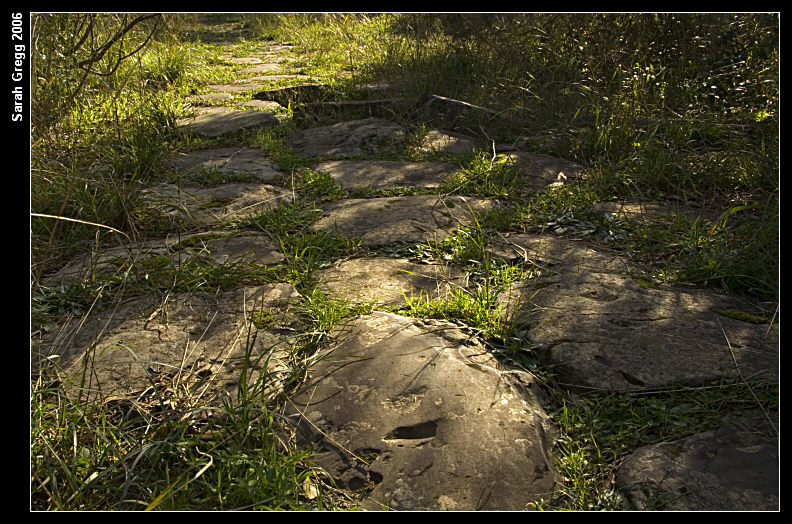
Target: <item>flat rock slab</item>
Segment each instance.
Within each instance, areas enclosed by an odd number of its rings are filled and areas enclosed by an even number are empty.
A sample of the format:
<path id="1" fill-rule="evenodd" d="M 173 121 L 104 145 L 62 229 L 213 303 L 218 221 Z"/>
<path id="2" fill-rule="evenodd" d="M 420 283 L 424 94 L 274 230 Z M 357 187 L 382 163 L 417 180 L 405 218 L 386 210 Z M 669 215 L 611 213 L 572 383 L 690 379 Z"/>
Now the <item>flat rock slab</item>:
<path id="1" fill-rule="evenodd" d="M 234 174 L 247 174 L 262 182 L 266 182 L 282 175 L 276 168 L 274 164 L 263 151 L 241 147 L 224 147 L 192 151 L 178 155 L 174 160 L 174 164 L 177 169 L 188 172 L 203 170 Z"/>
<path id="2" fill-rule="evenodd" d="M 521 173 L 521 183 L 525 190 L 532 192 L 540 192 L 550 185 L 554 184 L 559 185 L 583 176 L 583 170 L 581 166 L 567 160 L 554 156 L 537 153 L 520 151 L 506 154 L 509 159 Z"/>
<path id="3" fill-rule="evenodd" d="M 391 121 L 373 117 L 360 120 L 341 122 L 327 126 L 307 129 L 295 132 L 287 139 L 287 143 L 296 153 L 311 157 L 348 157 L 385 151 L 401 143 L 404 138 L 404 132 L 401 126 Z"/>
<path id="4" fill-rule="evenodd" d="M 405 305 L 406 298 L 423 301 L 447 297 L 450 287 L 464 285 L 465 275 L 463 271 L 446 266 L 413 263 L 407 259 L 365 257 L 344 261 L 329 269 L 316 272 L 316 285 L 323 293 L 355 303 L 368 302 L 389 305 Z"/>
<path id="5" fill-rule="evenodd" d="M 272 284 L 258 287 L 245 287 L 218 293 L 171 293 L 163 304 L 161 298 L 144 297 L 125 302 L 107 311 L 92 314 L 83 322 L 76 321 L 66 326 L 47 343 L 46 353 L 59 355 L 63 366 L 62 377 L 77 380 L 71 387 L 77 388 L 83 363 L 82 356 L 89 352 L 92 360 L 92 371 L 86 379 L 85 390 L 102 398 L 136 395 L 148 388 L 151 380 L 161 384 L 162 390 L 177 383 L 190 388 L 193 399 L 201 395 L 204 388 L 207 398 L 218 393 L 235 397 L 246 350 L 249 349 L 249 378 L 254 381 L 261 373 L 270 373 L 272 387 L 288 373 L 289 345 L 288 328 L 293 326 L 297 319 L 291 309 L 299 299 L 299 293 L 289 284 Z M 261 327 L 255 339 L 247 337 L 254 321 Z M 270 353 L 272 357 L 267 368 L 264 363 Z"/>
<path id="6" fill-rule="evenodd" d="M 378 311 L 334 332 L 335 349 L 309 369 L 311 378 L 303 390 L 293 398 L 288 413 L 297 420 L 303 438 L 317 444 L 324 452 L 317 460 L 344 488 L 363 493 L 362 508 L 372 510 L 390 509 L 401 510 L 524 510 L 529 503 L 548 496 L 555 483 L 551 454 L 555 434 L 537 398 L 538 385 L 530 374 L 502 368 L 479 342 L 446 321 L 424 321 Z"/>
<path id="7" fill-rule="evenodd" d="M 648 202 L 635 203 L 627 202 L 599 202 L 592 205 L 592 210 L 597 213 L 611 213 L 616 216 L 632 221 L 658 222 L 670 220 L 679 215 L 690 217 L 699 217 L 712 222 L 717 221 L 721 215 L 717 210 L 682 206 L 671 206 Z"/>
<path id="8" fill-rule="evenodd" d="M 624 273 L 630 269 L 626 259 L 613 254 L 595 249 L 583 241 L 577 241 L 562 237 L 544 234 L 530 234 L 526 233 L 497 237 L 489 248 L 491 252 L 508 260 L 519 260 L 525 262 L 533 262 L 551 272 L 573 272 L 590 271 Z"/>
<path id="9" fill-rule="evenodd" d="M 264 73 L 275 72 L 281 71 L 282 67 L 276 63 L 259 63 L 245 68 L 246 72 L 260 73 Z"/>
<path id="10" fill-rule="evenodd" d="M 284 259 L 283 254 L 276 248 L 267 235 L 262 233 L 250 232 L 234 233 L 218 231 L 220 232 L 199 233 L 182 237 L 178 243 L 173 245 L 173 249 L 177 248 L 182 249 L 187 248 L 196 256 L 205 257 L 217 264 L 223 264 L 243 260 L 247 262 L 263 265 L 271 265 L 281 263 Z"/>
<path id="11" fill-rule="evenodd" d="M 261 183 L 229 183 L 212 187 L 184 187 L 180 189 L 173 184 L 165 184 L 154 188 L 148 198 L 156 205 L 165 206 L 165 212 L 186 214 L 190 220 L 199 225 L 212 225 L 228 220 L 243 219 L 291 201 L 293 197 L 292 192 L 278 187 Z"/>
<path id="12" fill-rule="evenodd" d="M 217 84 L 206 86 L 213 91 L 223 93 L 240 93 L 248 91 L 259 90 L 265 85 L 261 83 L 245 82 L 229 84 Z"/>
<path id="13" fill-rule="evenodd" d="M 220 103 L 225 102 L 232 101 L 234 98 L 232 94 L 228 92 L 212 92 L 204 94 L 198 95 L 194 95 L 189 98 L 190 101 L 196 103 Z"/>
<path id="14" fill-rule="evenodd" d="M 316 230 L 334 230 L 347 237 L 360 237 L 363 245 L 370 246 L 385 245 L 395 243 L 416 243 L 445 238 L 461 227 L 470 225 L 474 218 L 471 210 L 479 216 L 491 210 L 495 205 L 494 201 L 460 196 L 417 195 L 366 199 L 344 199 L 331 202 L 322 206 L 323 217 L 311 226 Z"/>
<path id="15" fill-rule="evenodd" d="M 263 265 L 273 265 L 282 262 L 284 257 L 264 234 L 253 232 L 246 233 L 215 231 L 208 233 L 201 233 L 186 235 L 174 235 L 170 237 L 131 245 L 111 247 L 81 256 L 70 262 L 56 273 L 42 279 L 42 283 L 48 287 L 82 280 L 119 275 L 139 265 L 153 265 L 159 267 L 169 264 L 175 267 L 194 257 L 211 261 L 216 264 L 222 264 L 244 258 L 247 262 Z"/>
<path id="16" fill-rule="evenodd" d="M 317 163 L 311 167 L 315 170 L 329 174 L 341 186 L 348 189 L 367 189 L 374 190 L 404 187 L 434 188 L 440 186 L 444 181 L 446 176 L 451 174 L 459 169 L 456 164 L 449 162 L 412 162 L 390 161 L 346 161 L 341 160 Z"/>
<path id="17" fill-rule="evenodd" d="M 260 110 L 269 111 L 275 111 L 285 109 L 285 108 L 276 102 L 272 101 L 254 100 L 250 100 L 239 104 L 242 106 Z"/>
<path id="18" fill-rule="evenodd" d="M 617 472 L 615 483 L 625 498 L 624 509 L 635 511 L 780 511 L 778 436 L 763 413 L 745 412 L 727 415 L 721 428 L 673 442 L 667 442 L 640 448 L 627 457 Z"/>
<path id="19" fill-rule="evenodd" d="M 466 153 L 482 145 L 478 139 L 464 134 L 441 130 L 430 130 L 427 134 L 419 150 L 428 152 L 430 151 L 454 154 L 461 154 Z"/>
<path id="20" fill-rule="evenodd" d="M 624 391 L 667 386 L 674 384 L 697 385 L 724 378 L 738 379 L 742 376 L 770 380 L 778 379 L 778 325 L 756 324 L 736 319 L 716 311 L 738 310 L 755 314 L 754 308 L 738 299 L 692 288 L 668 288 L 640 283 L 627 275 L 584 270 L 579 272 L 564 272 L 546 279 L 542 278 L 516 285 L 500 297 L 513 318 L 521 313 L 528 326 L 528 337 L 558 375 L 560 381 L 574 387 Z"/>
<path id="21" fill-rule="evenodd" d="M 271 114 L 267 112 L 248 110 L 240 110 L 227 107 L 212 107 L 200 109 L 195 117 L 179 119 L 177 123 L 182 132 L 189 133 L 208 138 L 217 137 L 243 129 L 252 129 L 262 127 L 271 127 L 280 125 L 280 121 Z"/>
<path id="22" fill-rule="evenodd" d="M 147 241 L 139 244 L 111 247 L 80 256 L 68 263 L 57 272 L 42 279 L 42 283 L 47 286 L 54 286 L 82 280 L 91 280 L 97 277 L 107 277 L 115 274 L 119 275 L 134 265 L 156 257 L 167 257 L 168 261 L 175 263 L 182 256 L 191 256 L 194 252 L 184 252 L 180 255 L 170 249 L 175 240 L 164 239 L 162 240 Z"/>

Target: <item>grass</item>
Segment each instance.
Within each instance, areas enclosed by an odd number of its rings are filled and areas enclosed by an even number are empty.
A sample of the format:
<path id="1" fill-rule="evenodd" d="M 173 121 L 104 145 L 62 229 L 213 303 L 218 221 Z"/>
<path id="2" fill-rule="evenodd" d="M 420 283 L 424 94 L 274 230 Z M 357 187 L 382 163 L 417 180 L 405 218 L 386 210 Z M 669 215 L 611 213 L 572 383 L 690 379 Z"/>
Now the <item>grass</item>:
<path id="1" fill-rule="evenodd" d="M 779 293 L 778 86 L 777 16 L 773 15 L 483 14 L 454 15 L 272 14 L 166 15 L 159 26 L 145 20 L 114 42 L 109 40 L 123 16 L 90 17 L 66 13 L 36 16 L 33 61 L 31 180 L 32 339 L 39 340 L 69 321 L 117 303 L 121 297 L 215 292 L 245 284 L 291 282 L 302 296 L 284 393 L 273 395 L 267 360 L 244 370 L 236 399 L 208 407 L 171 377 L 158 376 L 138 397 L 100 403 L 75 397 L 54 371 L 55 359 L 44 360 L 31 371 L 31 506 L 43 510 L 354 509 L 354 505 L 293 443 L 292 429 L 279 415 L 284 396 L 301 382 L 306 366 L 334 325 L 376 307 L 341 302 L 316 290 L 313 274 L 336 260 L 365 253 L 357 240 L 311 229 L 321 203 L 340 198 L 419 194 L 426 190 L 403 188 L 362 195 L 344 189 L 286 146 L 285 139 L 296 123 L 213 140 L 185 139 L 175 133 L 175 121 L 189 112 L 188 96 L 206 91 L 206 85 L 239 79 L 244 69 L 223 58 L 222 38 L 240 38 L 230 55 L 239 56 L 278 40 L 295 44 L 286 68 L 329 84 L 334 99 L 356 98 L 369 82 L 386 82 L 398 96 L 417 97 L 432 93 L 484 106 L 521 123 L 465 130 L 507 144 L 521 138 L 535 150 L 576 161 L 585 167 L 586 179 L 531 195 L 520 194 L 516 169 L 504 156 L 480 150 L 458 156 L 418 150 L 429 124 L 411 122 L 405 145 L 373 159 L 456 161 L 460 169 L 436 192 L 497 198 L 501 207 L 445 240 L 400 247 L 400 254 L 455 265 L 469 272 L 469 287 L 455 288 L 445 298 L 406 297 L 399 314 L 453 320 L 481 336 L 495 352 L 538 373 L 549 392 L 547 409 L 561 434 L 555 456 L 564 481 L 556 498 L 535 503 L 536 509 L 608 510 L 620 508 L 612 477 L 623 456 L 640 446 L 675 439 L 715 427 L 726 412 L 747 407 L 776 408 L 778 388 L 768 383 L 725 383 L 633 393 L 602 392 L 577 397 L 557 387 L 526 339 L 525 327 L 503 319 L 498 298 L 510 284 L 538 275 L 538 269 L 497 258 L 488 250 L 500 232 L 537 231 L 597 239 L 631 260 L 638 279 L 712 287 L 760 302 L 768 310 L 751 321 L 772 318 Z M 237 233 L 249 229 L 266 233 L 286 258 L 281 265 L 261 266 L 242 258 L 218 265 L 187 256 L 119 259 L 114 270 L 71 285 L 45 285 L 42 279 L 78 254 L 191 230 L 190 222 L 151 206 L 144 193 L 153 183 L 175 180 L 165 161 L 176 151 L 237 144 L 263 150 L 285 176 L 273 183 L 294 191 L 295 201 L 231 225 Z M 597 211 L 599 202 L 653 202 L 679 210 L 661 222 L 630 220 Z M 247 349 L 272 322 L 271 310 L 252 311 L 246 329 Z M 177 178 L 175 183 L 209 185 L 231 181 L 228 175 L 207 171 Z M 96 59 L 88 76 L 73 61 Z M 713 210 L 719 219 L 682 211 Z M 80 41 L 80 31 L 91 27 L 94 38 Z M 116 60 L 141 44 L 138 53 Z M 213 33 L 207 22 L 223 24 Z"/>
<path id="2" fill-rule="evenodd" d="M 565 396 L 557 395 L 551 402 L 553 406 L 548 412 L 560 430 L 556 460 L 565 482 L 560 493 L 555 500 L 537 504 L 537 509 L 613 510 L 620 508 L 619 495 L 614 486 L 614 475 L 622 458 L 629 452 L 643 446 L 676 440 L 719 427 L 723 416 L 731 411 L 758 407 L 766 413 L 778 409 L 778 396 L 777 383 L 719 381 L 699 386 L 670 387 L 652 391 L 629 393 L 604 392 L 586 395 L 571 402 Z"/>

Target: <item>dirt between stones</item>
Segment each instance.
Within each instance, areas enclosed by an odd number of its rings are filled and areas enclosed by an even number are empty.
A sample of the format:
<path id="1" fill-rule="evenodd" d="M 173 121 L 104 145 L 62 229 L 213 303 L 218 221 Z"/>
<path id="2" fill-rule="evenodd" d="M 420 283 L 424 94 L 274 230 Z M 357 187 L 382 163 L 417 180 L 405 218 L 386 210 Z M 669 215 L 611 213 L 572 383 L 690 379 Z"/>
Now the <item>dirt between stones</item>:
<path id="1" fill-rule="evenodd" d="M 411 318 L 376 310 L 335 328 L 325 351 L 309 371 L 310 379 L 291 401 L 289 410 L 303 443 L 319 446 L 319 461 L 341 486 L 359 493 L 363 509 L 436 510 L 525 510 L 531 502 L 551 499 L 560 481 L 553 456 L 556 432 L 545 413 L 535 376 L 499 362 L 474 334 L 451 322 Z M 741 376 L 778 378 L 778 325 L 755 325 L 716 313 L 726 309 L 751 310 L 749 305 L 734 298 L 694 289 L 647 286 L 629 276 L 629 262 L 572 239 L 543 234 L 503 236 L 491 246 L 494 255 L 536 262 L 544 268 L 541 278 L 516 284 L 500 297 L 504 320 L 524 323 L 529 341 L 572 388 L 630 391 Z M 88 386 L 94 394 L 118 396 L 140 393 L 155 375 L 165 381 L 188 375 L 197 395 L 233 395 L 240 376 L 246 330 L 259 330 L 249 369 L 270 374 L 273 389 L 289 374 L 291 334 L 301 329 L 293 310 L 302 297 L 291 284 L 279 283 L 209 293 L 169 294 L 166 299 L 137 298 L 60 327 L 35 352 L 60 355 L 65 374 L 78 373 L 84 356 L 96 367 Z M 212 187 L 161 186 L 145 195 L 154 204 L 179 208 L 191 218 L 198 236 L 154 241 L 94 253 L 63 268 L 49 283 L 64 283 L 103 271 L 121 271 L 140 258 L 202 256 L 211 264 L 226 264 L 245 257 L 267 267 L 283 262 L 283 254 L 260 232 L 224 232 L 229 221 L 300 198 L 292 190 L 264 184 L 281 174 L 261 152 L 237 146 L 193 151 L 174 162 L 176 171 L 212 170 L 253 176 L 259 183 L 227 183 Z M 769 432 L 760 444 L 749 439 L 736 419 L 728 419 L 721 429 L 677 442 L 645 447 L 628 456 L 618 474 L 626 509 L 655 509 L 652 501 L 665 500 L 667 509 L 772 509 L 777 507 L 777 433 Z M 358 238 L 368 248 L 412 244 L 445 238 L 496 206 L 496 201 L 462 195 L 420 195 L 336 200 L 321 205 L 322 217 L 310 227 Z M 437 187 L 451 167 L 447 164 L 349 160 L 358 155 L 385 152 L 403 144 L 405 130 L 393 121 L 373 117 L 295 131 L 286 141 L 295 153 L 316 159 L 315 169 L 327 172 L 345 188 Z M 456 268 L 376 256 L 339 262 L 315 274 L 318 290 L 337 299 L 397 306 L 408 296 L 443 297 L 449 286 L 465 287 L 467 274 Z M 196 117 L 179 122 L 183 131 L 211 138 L 261 126 L 278 126 L 282 121 L 266 111 L 216 107 L 199 109 Z M 524 151 L 511 151 L 528 193 L 585 176 L 584 170 L 570 161 Z M 458 152 L 470 150 L 477 140 L 455 132 L 434 128 L 423 148 Z M 233 61 L 252 65 L 247 73 L 282 69 L 267 53 Z M 452 111 L 466 111 L 465 104 L 455 104 Z"/>

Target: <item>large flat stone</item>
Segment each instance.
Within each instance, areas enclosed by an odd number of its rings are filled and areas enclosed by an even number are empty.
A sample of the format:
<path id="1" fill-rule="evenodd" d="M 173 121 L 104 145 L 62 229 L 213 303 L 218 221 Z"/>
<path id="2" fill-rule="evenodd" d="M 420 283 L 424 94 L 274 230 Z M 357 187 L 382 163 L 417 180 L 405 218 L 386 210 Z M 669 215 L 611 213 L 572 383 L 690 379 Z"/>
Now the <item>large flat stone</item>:
<path id="1" fill-rule="evenodd" d="M 423 321 L 378 311 L 332 333 L 334 350 L 311 367 L 309 383 L 292 400 L 287 412 L 295 419 L 303 439 L 315 443 L 323 452 L 317 459 L 342 487 L 361 493 L 363 509 L 428 510 L 525 510 L 529 503 L 550 495 L 555 483 L 551 452 L 555 434 L 538 400 L 538 386 L 530 374 L 503 368 L 478 341 L 445 321 Z"/>
<path id="2" fill-rule="evenodd" d="M 185 247 L 190 249 L 194 256 L 205 257 L 217 264 L 223 264 L 243 260 L 250 263 L 265 265 L 277 264 L 284 260 L 284 256 L 274 245 L 266 234 L 253 232 L 232 233 L 219 231 L 221 232 L 200 233 L 184 236 L 174 247 Z"/>
<path id="3" fill-rule="evenodd" d="M 583 168 L 573 162 L 554 156 L 530 152 L 519 151 L 505 154 L 521 174 L 521 184 L 524 190 L 531 192 L 540 192 L 552 184 L 561 185 L 580 178 L 584 175 Z"/>
<path id="4" fill-rule="evenodd" d="M 252 129 L 262 127 L 270 127 L 279 125 L 280 121 L 271 114 L 267 112 L 248 110 L 240 110 L 227 107 L 200 108 L 195 117 L 180 119 L 177 123 L 181 131 L 209 138 L 217 137 L 243 129 Z"/>
<path id="5" fill-rule="evenodd" d="M 240 93 L 248 91 L 259 90 L 265 85 L 261 83 L 248 81 L 248 82 L 229 84 L 215 84 L 206 86 L 213 91 L 223 93 Z"/>
<path id="6" fill-rule="evenodd" d="M 311 226 L 316 230 L 334 230 L 347 237 L 361 237 L 362 244 L 367 246 L 384 245 L 395 243 L 417 243 L 435 239 L 441 239 L 452 234 L 459 228 L 473 223 L 472 211 L 479 215 L 485 213 L 494 207 L 494 201 L 469 197 L 453 196 L 418 195 L 408 196 L 365 199 L 344 199 L 331 202 L 322 206 L 324 216 Z"/>
<path id="7" fill-rule="evenodd" d="M 276 63 L 258 63 L 245 68 L 245 72 L 262 73 L 278 72 L 282 70 L 282 66 Z"/>
<path id="8" fill-rule="evenodd" d="M 365 119 L 341 122 L 327 126 L 306 129 L 293 133 L 287 140 L 287 144 L 297 153 L 305 156 L 316 157 L 342 158 L 384 151 L 403 141 L 404 133 L 401 126 L 391 121 L 374 117 Z"/>
<path id="9" fill-rule="evenodd" d="M 473 137 L 459 133 L 441 130 L 430 130 L 427 134 L 419 150 L 428 152 L 432 151 L 453 154 L 464 154 L 478 147 L 483 147 L 481 141 Z"/>
<path id="10" fill-rule="evenodd" d="M 149 197 L 156 205 L 162 205 L 174 210 L 169 212 L 186 214 L 190 220 L 199 225 L 212 225 L 235 219 L 244 219 L 292 200 L 293 196 L 292 192 L 275 186 L 259 183 L 229 183 L 211 187 L 178 187 L 169 183 L 153 188 Z"/>
<path id="11" fill-rule="evenodd" d="M 232 94 L 228 92 L 212 92 L 204 94 L 198 95 L 194 95 L 190 97 L 190 102 L 201 103 L 218 103 L 227 102 L 233 100 L 234 98 Z"/>
<path id="12" fill-rule="evenodd" d="M 778 435 L 763 413 L 743 412 L 727 416 L 722 427 L 677 441 L 647 446 L 636 450 L 625 459 L 616 474 L 616 484 L 625 498 L 624 509 L 635 511 L 780 511 L 779 458 Z"/>
<path id="13" fill-rule="evenodd" d="M 223 173 L 236 174 L 249 174 L 264 183 L 283 174 L 276 169 L 274 164 L 263 151 L 242 147 L 224 147 L 192 151 L 178 155 L 173 161 L 176 168 L 188 172 L 200 170 L 216 170 Z"/>
<path id="14" fill-rule="evenodd" d="M 524 233 L 496 237 L 490 247 L 491 252 L 509 260 L 519 260 L 523 262 L 533 262 L 551 272 L 574 272 L 589 271 L 623 273 L 629 271 L 629 265 L 626 259 L 604 251 L 597 250 L 584 242 L 547 234 L 535 234 Z"/>
<path id="15" fill-rule="evenodd" d="M 203 397 L 206 401 L 219 394 L 234 397 L 247 350 L 249 366 L 249 379 L 254 380 L 262 373 L 270 373 L 270 385 L 277 390 L 279 380 L 289 373 L 289 338 L 281 334 L 280 327 L 293 325 L 296 318 L 291 308 L 300 296 L 290 284 L 272 284 L 258 287 L 245 287 L 218 293 L 170 293 L 164 303 L 160 297 L 145 297 L 123 302 L 116 307 L 89 315 L 85 321 L 77 320 L 65 326 L 37 350 L 44 354 L 58 354 L 63 367 L 62 376 L 71 391 L 79 385 L 84 356 L 90 357 L 90 373 L 86 374 L 85 393 L 102 397 L 126 397 L 139 394 L 155 382 L 165 396 L 167 387 L 189 388 L 194 399 Z M 256 337 L 247 337 L 255 321 L 261 327 Z M 271 354 L 272 358 L 265 367 L 266 357 Z"/>
<path id="16" fill-rule="evenodd" d="M 778 325 L 752 324 L 715 311 L 739 310 L 755 314 L 754 308 L 741 300 L 700 289 L 661 287 L 639 282 L 624 274 L 581 270 L 577 272 L 565 271 L 548 278 L 530 280 L 515 286 L 501 297 L 504 309 L 513 319 L 521 316 L 528 329 L 528 337 L 563 382 L 571 386 L 609 390 L 636 390 L 679 384 L 696 385 L 724 378 L 737 379 L 741 376 L 772 380 L 778 377 Z"/>
<path id="17" fill-rule="evenodd" d="M 435 188 L 441 185 L 445 177 L 457 170 L 458 165 L 448 162 L 413 162 L 391 161 L 350 161 L 339 160 L 318 163 L 311 167 L 315 170 L 327 173 L 339 184 L 345 188 L 368 189 L 374 190 L 401 187 Z"/>
<path id="18" fill-rule="evenodd" d="M 406 298 L 428 300 L 447 297 L 451 286 L 462 286 L 464 282 L 465 272 L 446 266 L 413 263 L 407 259 L 365 257 L 343 261 L 328 269 L 322 270 L 316 273 L 316 285 L 324 293 L 352 302 L 373 302 L 389 305 L 404 305 Z"/>

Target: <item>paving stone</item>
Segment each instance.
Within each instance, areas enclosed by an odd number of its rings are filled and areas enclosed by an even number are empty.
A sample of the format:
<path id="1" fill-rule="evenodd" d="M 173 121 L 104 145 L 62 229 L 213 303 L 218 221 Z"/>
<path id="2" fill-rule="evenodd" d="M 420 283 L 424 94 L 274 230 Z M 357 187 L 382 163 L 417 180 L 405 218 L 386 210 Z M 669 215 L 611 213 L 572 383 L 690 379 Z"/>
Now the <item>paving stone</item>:
<path id="1" fill-rule="evenodd" d="M 233 95 L 229 92 L 213 92 L 199 95 L 194 95 L 189 98 L 190 101 L 194 103 L 219 103 L 226 102 L 230 101 L 234 99 Z"/>
<path id="2" fill-rule="evenodd" d="M 391 161 L 347 161 L 342 160 L 322 162 L 312 165 L 314 170 L 329 174 L 336 182 L 345 188 L 369 189 L 373 190 L 403 187 L 436 188 L 442 184 L 445 176 L 458 170 L 458 165 L 450 162 L 413 162 Z"/>
<path id="3" fill-rule="evenodd" d="M 53 286 L 81 281 L 89 281 L 96 277 L 108 277 L 112 275 L 120 275 L 134 265 L 156 257 L 166 256 L 172 262 L 178 260 L 179 254 L 171 251 L 170 247 L 176 240 L 168 239 L 163 239 L 143 242 L 139 244 L 110 247 L 80 256 L 71 261 L 54 274 L 44 277 L 41 283 L 47 286 Z M 181 256 L 190 255 L 191 253 L 182 253 Z"/>
<path id="4" fill-rule="evenodd" d="M 780 511 L 779 456 L 777 425 L 777 412 L 768 420 L 764 413 L 746 411 L 728 415 L 720 428 L 676 441 L 642 447 L 625 458 L 616 475 L 616 485 L 625 497 L 624 509 L 634 511 Z"/>
<path id="5" fill-rule="evenodd" d="M 456 231 L 459 227 L 466 226 L 474 222 L 471 210 L 480 216 L 494 208 L 494 201 L 460 196 L 419 195 L 368 199 L 346 199 L 334 201 L 322 206 L 323 217 L 311 226 L 316 230 L 334 230 L 347 237 L 361 237 L 362 244 L 368 246 L 385 245 L 393 243 L 416 243 L 437 238 L 442 239 Z"/>
<path id="6" fill-rule="evenodd" d="M 433 151 L 454 154 L 461 154 L 466 153 L 478 147 L 485 147 L 478 139 L 464 134 L 441 130 L 430 130 L 427 134 L 419 150 L 424 151 Z"/>
<path id="7" fill-rule="evenodd" d="M 250 77 L 243 79 L 247 82 L 273 82 L 278 80 L 291 79 L 302 79 L 307 80 L 311 77 L 309 75 L 297 74 L 271 74 L 269 75 L 262 75 Z"/>
<path id="8" fill-rule="evenodd" d="M 562 382 L 572 387 L 622 391 L 661 387 L 677 384 L 698 385 L 720 379 L 738 379 L 742 376 L 775 381 L 778 375 L 778 325 L 753 324 L 717 312 L 736 310 L 757 314 L 756 309 L 741 300 L 700 289 L 664 287 L 638 281 L 628 275 L 582 269 L 578 271 L 562 271 L 552 277 L 535 279 L 516 285 L 502 295 L 500 300 L 507 318 L 523 318 L 530 341 Z"/>
<path id="9" fill-rule="evenodd" d="M 281 110 L 285 108 L 276 102 L 272 101 L 253 100 L 249 100 L 240 104 L 241 106 L 248 107 L 260 110 L 273 111 Z"/>
<path id="10" fill-rule="evenodd" d="M 187 213 L 191 220 L 199 225 L 214 225 L 230 219 L 243 219 L 292 200 L 293 196 L 292 192 L 278 187 L 259 183 L 230 183 L 212 187 L 178 187 L 172 184 L 163 184 L 147 192 L 149 200 L 155 205 L 162 206 L 166 213 Z M 175 201 L 179 203 L 177 209 L 173 209 Z"/>
<path id="11" fill-rule="evenodd" d="M 522 174 L 521 183 L 525 190 L 532 192 L 540 192 L 550 185 L 560 185 L 581 178 L 584 174 L 582 167 L 565 159 L 544 154 L 520 151 L 505 154 Z"/>
<path id="12" fill-rule="evenodd" d="M 262 63 L 262 59 L 258 57 L 252 56 L 247 57 L 229 57 L 226 59 L 235 64 L 251 64 L 256 65 Z"/>
<path id="13" fill-rule="evenodd" d="M 268 385 L 277 393 L 281 381 L 289 375 L 290 343 L 287 328 L 296 326 L 296 317 L 292 308 L 300 296 L 290 284 L 270 284 L 264 286 L 239 288 L 217 293 L 171 293 L 164 303 L 160 297 L 145 297 L 126 301 L 111 309 L 93 313 L 85 320 L 72 322 L 37 349 L 41 352 L 60 355 L 63 379 L 70 391 L 76 391 L 81 373 L 83 354 L 91 352 L 93 370 L 86 377 L 84 391 L 87 395 L 105 398 L 137 396 L 149 387 L 151 379 L 160 384 L 161 394 L 167 395 L 165 387 L 189 389 L 192 398 L 206 401 L 219 394 L 234 399 L 246 352 L 249 352 L 249 377 L 252 382 L 262 373 L 269 373 Z M 261 327 L 254 339 L 247 336 L 254 321 Z"/>
<path id="14" fill-rule="evenodd" d="M 508 260 L 526 262 L 533 262 L 542 268 L 554 273 L 561 271 L 568 273 L 577 273 L 585 270 L 608 273 L 626 273 L 630 268 L 627 260 L 614 254 L 593 248 L 585 242 L 547 234 L 534 234 L 522 233 L 518 234 L 501 235 L 495 238 L 490 247 L 491 252 Z"/>
<path id="15" fill-rule="evenodd" d="M 407 298 L 424 301 L 447 297 L 452 287 L 462 287 L 465 283 L 465 272 L 452 267 L 433 264 L 419 264 L 403 258 L 383 258 L 365 257 L 343 261 L 328 269 L 321 270 L 316 273 L 316 285 L 323 293 L 355 303 L 372 302 L 388 305 L 405 305 Z"/>
<path id="16" fill-rule="evenodd" d="M 401 144 L 404 138 L 404 132 L 401 126 L 391 121 L 373 117 L 360 120 L 347 121 L 321 127 L 307 129 L 295 132 L 287 139 L 287 143 L 296 153 L 311 157 L 348 157 L 370 153 L 382 152 Z"/>
<path id="17" fill-rule="evenodd" d="M 277 249 L 268 236 L 262 233 L 248 232 L 230 232 L 215 231 L 207 233 L 200 233 L 183 236 L 175 247 L 187 247 L 198 256 L 205 256 L 217 264 L 223 264 L 239 260 L 264 265 L 278 264 L 284 260 L 283 254 Z"/>
<path id="18" fill-rule="evenodd" d="M 199 110 L 195 117 L 180 119 L 177 123 L 182 131 L 204 137 L 211 138 L 216 137 L 237 131 L 241 129 L 251 129 L 261 127 L 270 127 L 279 125 L 280 121 L 271 114 L 266 112 L 247 110 L 240 110 L 227 107 L 212 107 Z"/>
<path id="19" fill-rule="evenodd" d="M 248 174 L 263 182 L 269 181 L 281 175 L 274 164 L 263 151 L 244 147 L 223 147 L 192 151 L 180 154 L 173 161 L 176 168 L 188 172 L 199 170 L 216 170 L 223 173 L 236 174 Z"/>
<path id="20" fill-rule="evenodd" d="M 245 72 L 260 73 L 279 72 L 282 68 L 281 64 L 273 63 L 261 63 L 245 68 Z"/>
<path id="21" fill-rule="evenodd" d="M 210 89 L 217 92 L 226 93 L 240 93 L 248 91 L 259 90 L 265 86 L 265 84 L 257 82 L 242 82 L 244 83 L 224 84 L 217 84 L 206 86 Z"/>
<path id="22" fill-rule="evenodd" d="M 363 509 L 426 510 L 525 510 L 528 504 L 551 493 L 556 482 L 551 451 L 556 436 L 539 402 L 538 384 L 531 375 L 501 366 L 480 343 L 448 322 L 418 320 L 380 311 L 357 319 L 331 334 L 334 349 L 311 367 L 309 383 L 291 401 L 287 413 L 295 419 L 304 442 L 313 442 L 324 452 L 316 459 L 341 487 L 362 493 Z"/>

